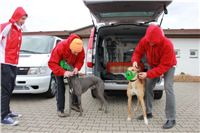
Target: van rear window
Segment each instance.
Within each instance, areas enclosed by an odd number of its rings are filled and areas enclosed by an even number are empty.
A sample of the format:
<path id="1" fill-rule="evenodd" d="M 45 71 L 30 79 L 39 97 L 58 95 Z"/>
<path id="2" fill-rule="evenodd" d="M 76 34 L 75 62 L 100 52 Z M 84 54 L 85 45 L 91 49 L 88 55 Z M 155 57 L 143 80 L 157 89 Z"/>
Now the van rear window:
<path id="1" fill-rule="evenodd" d="M 150 17 L 154 15 L 154 12 L 112 12 L 108 13 L 100 13 L 100 16 L 104 18 L 115 17 Z"/>

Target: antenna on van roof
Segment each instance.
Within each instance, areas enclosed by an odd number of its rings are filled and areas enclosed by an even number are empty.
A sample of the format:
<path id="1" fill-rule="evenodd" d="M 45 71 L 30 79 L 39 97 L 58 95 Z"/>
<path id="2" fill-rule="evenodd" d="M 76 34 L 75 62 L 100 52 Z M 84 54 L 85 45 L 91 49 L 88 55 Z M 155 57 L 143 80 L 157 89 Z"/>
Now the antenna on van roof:
<path id="1" fill-rule="evenodd" d="M 168 14 L 168 11 L 165 4 L 164 6 L 164 11 L 162 16 L 161 21 L 159 26 L 161 26 L 163 19 L 165 14 Z"/>

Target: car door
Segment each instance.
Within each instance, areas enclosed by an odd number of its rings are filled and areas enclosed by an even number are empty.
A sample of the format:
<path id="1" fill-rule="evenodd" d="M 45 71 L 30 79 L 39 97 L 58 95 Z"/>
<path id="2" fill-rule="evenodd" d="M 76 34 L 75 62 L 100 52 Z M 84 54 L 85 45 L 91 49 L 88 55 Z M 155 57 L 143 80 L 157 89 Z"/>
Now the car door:
<path id="1" fill-rule="evenodd" d="M 137 0 L 83 0 L 85 4 L 88 8 L 95 18 L 97 23 L 111 23 L 109 22 L 116 23 L 128 23 L 135 24 L 147 22 L 157 20 L 161 13 L 166 10 L 166 7 L 173 1 L 171 0 L 161 0 L 157 1 L 153 0 L 141 0 L 143 1 Z"/>

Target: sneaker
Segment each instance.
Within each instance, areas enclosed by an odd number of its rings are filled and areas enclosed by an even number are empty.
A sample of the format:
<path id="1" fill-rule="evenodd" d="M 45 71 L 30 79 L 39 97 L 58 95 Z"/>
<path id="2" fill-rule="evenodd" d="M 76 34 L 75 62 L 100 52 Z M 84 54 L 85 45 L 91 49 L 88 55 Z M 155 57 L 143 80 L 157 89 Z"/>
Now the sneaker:
<path id="1" fill-rule="evenodd" d="M 152 113 L 148 113 L 147 115 L 147 119 L 149 119 L 153 118 L 153 117 Z M 140 116 L 136 119 L 140 120 L 144 120 L 144 119 L 143 115 Z"/>
<path id="2" fill-rule="evenodd" d="M 63 111 L 57 111 L 58 116 L 61 117 L 68 117 L 70 115 L 68 114 L 67 114 Z"/>
<path id="3" fill-rule="evenodd" d="M 13 118 L 8 115 L 2 120 L 1 119 L 1 124 L 9 125 L 14 126 L 18 125 L 19 123 L 20 122 L 13 119 Z"/>
<path id="4" fill-rule="evenodd" d="M 15 118 L 19 118 L 23 116 L 21 114 L 17 114 L 17 113 L 12 112 L 8 114 L 10 117 Z"/>

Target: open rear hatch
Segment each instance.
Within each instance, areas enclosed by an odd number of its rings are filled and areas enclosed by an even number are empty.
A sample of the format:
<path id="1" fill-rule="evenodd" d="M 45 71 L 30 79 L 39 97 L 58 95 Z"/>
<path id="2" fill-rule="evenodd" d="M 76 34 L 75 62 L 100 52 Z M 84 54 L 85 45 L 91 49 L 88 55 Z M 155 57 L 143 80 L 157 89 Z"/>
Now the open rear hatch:
<path id="1" fill-rule="evenodd" d="M 84 0 L 85 5 L 89 8 L 90 11 L 96 19 L 97 22 L 100 23 L 111 23 L 109 22 L 116 23 L 128 23 L 135 24 L 152 21 L 157 20 L 157 19 L 160 15 L 172 1 L 173 0 L 161 0 L 157 1 L 153 0 L 146 0 L 142 1 L 138 0 Z"/>

